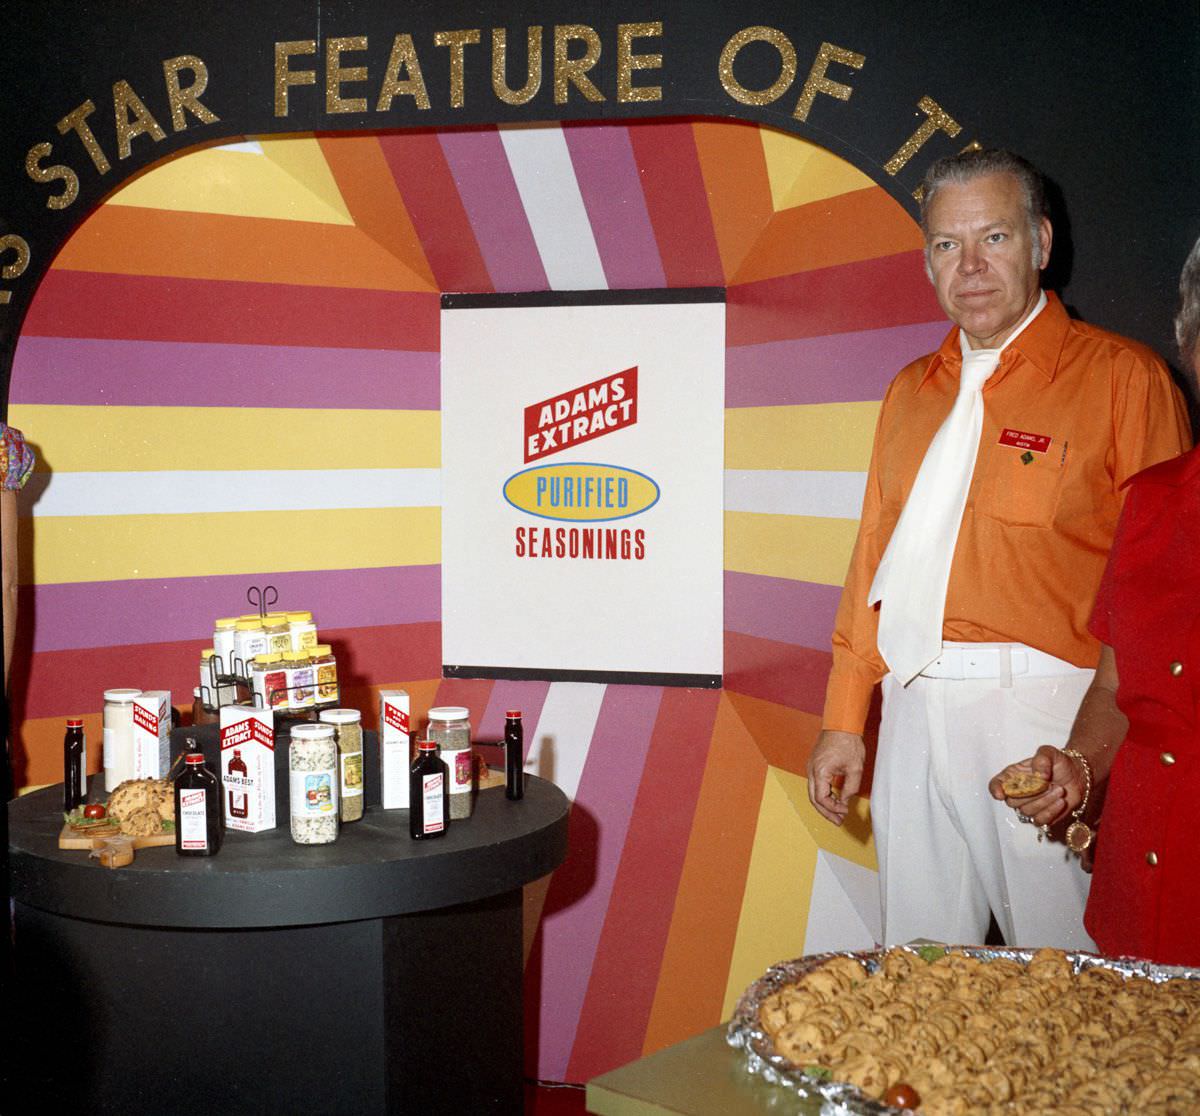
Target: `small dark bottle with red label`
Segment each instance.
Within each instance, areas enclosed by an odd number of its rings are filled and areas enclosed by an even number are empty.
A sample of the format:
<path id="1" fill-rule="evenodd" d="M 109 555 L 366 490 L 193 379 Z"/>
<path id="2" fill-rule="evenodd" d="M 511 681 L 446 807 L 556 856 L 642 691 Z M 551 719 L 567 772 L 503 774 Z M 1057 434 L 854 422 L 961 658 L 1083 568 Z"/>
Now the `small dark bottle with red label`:
<path id="1" fill-rule="evenodd" d="M 228 767 L 230 777 L 236 777 L 241 781 L 237 784 L 228 786 L 228 811 L 230 817 L 242 819 L 248 817 L 248 796 L 245 786 L 245 780 L 248 774 L 248 768 L 240 756 L 240 749 L 235 748 Z"/>
<path id="2" fill-rule="evenodd" d="M 410 836 L 417 840 L 442 836 L 450 825 L 448 768 L 445 762 L 438 757 L 436 741 L 422 740 L 417 743 L 418 753 L 410 768 Z"/>
<path id="3" fill-rule="evenodd" d="M 185 758 L 184 770 L 175 778 L 174 788 L 175 810 L 175 847 L 178 854 L 185 856 L 212 856 L 218 852 L 223 838 L 223 816 L 221 806 L 221 787 L 216 777 L 205 765 L 203 753 L 190 750 Z M 193 750 L 196 746 L 194 740 L 189 739 L 188 744 Z"/>
<path id="4" fill-rule="evenodd" d="M 87 797 L 86 744 L 82 718 L 68 718 L 64 741 L 64 811 L 69 812 L 85 802 Z"/>
<path id="5" fill-rule="evenodd" d="M 523 731 L 520 710 L 507 710 L 506 714 L 505 735 L 505 755 L 506 797 L 511 800 L 522 799 L 524 790 L 523 753 Z"/>

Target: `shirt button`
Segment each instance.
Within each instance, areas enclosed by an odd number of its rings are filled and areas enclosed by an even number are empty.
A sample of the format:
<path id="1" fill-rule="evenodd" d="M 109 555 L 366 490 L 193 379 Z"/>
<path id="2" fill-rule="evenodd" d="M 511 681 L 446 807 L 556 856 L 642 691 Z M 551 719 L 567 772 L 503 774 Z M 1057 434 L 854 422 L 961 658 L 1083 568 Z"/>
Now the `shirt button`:
<path id="1" fill-rule="evenodd" d="M 1172 752 L 1162 752 L 1160 755 L 1160 761 L 1165 766 L 1172 766 L 1175 762 L 1175 758 Z"/>
<path id="2" fill-rule="evenodd" d="M 1169 671 L 1173 677 L 1179 677 L 1183 672 L 1184 667 L 1181 661 L 1176 660 L 1171 662 L 1169 666 Z"/>
<path id="3" fill-rule="evenodd" d="M 1158 863 L 1158 857 L 1156 852 L 1151 851 L 1146 854 L 1145 859 L 1150 866 L 1156 866 Z"/>

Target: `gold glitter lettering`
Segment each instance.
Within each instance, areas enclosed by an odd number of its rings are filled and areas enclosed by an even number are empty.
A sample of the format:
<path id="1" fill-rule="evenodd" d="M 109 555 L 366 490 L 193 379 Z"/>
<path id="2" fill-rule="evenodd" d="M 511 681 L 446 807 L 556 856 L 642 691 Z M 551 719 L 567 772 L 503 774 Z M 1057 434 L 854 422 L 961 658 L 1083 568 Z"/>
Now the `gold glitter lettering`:
<path id="1" fill-rule="evenodd" d="M 95 106 L 91 100 L 87 100 L 58 122 L 57 127 L 60 134 L 66 135 L 68 131 L 75 131 L 78 135 L 99 173 L 104 174 L 110 170 L 110 164 L 85 119 L 94 112 Z"/>
<path id="2" fill-rule="evenodd" d="M 165 139 L 165 132 L 129 84 L 122 79 L 113 84 L 114 117 L 117 135 L 118 156 L 121 160 L 131 155 L 131 139 L 142 134 L 150 134 L 156 142 Z"/>
<path id="3" fill-rule="evenodd" d="M 729 39 L 721 53 L 718 66 L 721 83 L 730 97 L 743 104 L 761 106 L 774 102 L 790 87 L 796 76 L 796 55 L 794 47 L 786 35 L 774 28 L 762 26 L 752 26 L 739 31 Z M 753 42 L 765 42 L 775 47 L 781 58 L 781 72 L 775 82 L 763 90 L 748 90 L 733 75 L 733 65 L 737 56 L 743 48 Z"/>
<path id="4" fill-rule="evenodd" d="M 382 112 L 390 110 L 394 96 L 411 96 L 418 108 L 428 110 L 431 105 L 412 38 L 410 34 L 396 34 L 375 111 Z M 400 77 L 401 69 L 406 76 Z"/>
<path id="5" fill-rule="evenodd" d="M 598 34 L 590 26 L 579 24 L 555 25 L 554 32 L 554 99 L 556 104 L 566 104 L 568 99 L 569 85 L 574 85 L 588 101 L 601 102 L 605 97 L 586 74 L 598 61 L 601 51 L 601 42 Z M 569 45 L 572 40 L 585 42 L 585 52 L 581 57 L 573 59 L 569 57 Z"/>
<path id="6" fill-rule="evenodd" d="M 316 81 L 316 70 L 302 70 L 294 71 L 289 68 L 289 59 L 296 55 L 312 55 L 316 53 L 316 40 L 300 40 L 298 41 L 277 41 L 274 45 L 274 113 L 275 117 L 287 117 L 289 110 L 289 88 L 294 85 L 314 85 Z"/>
<path id="7" fill-rule="evenodd" d="M 466 45 L 477 45 L 480 41 L 480 31 L 476 29 L 451 32 L 436 32 L 434 38 L 435 46 L 448 47 L 450 51 L 450 105 L 454 108 L 462 108 L 465 102 L 464 93 L 464 54 Z"/>
<path id="8" fill-rule="evenodd" d="M 194 55 L 183 55 L 163 62 L 163 67 L 174 132 L 186 130 L 185 110 L 193 115 L 203 123 L 214 123 L 220 119 L 199 102 L 198 98 L 205 91 L 208 81 L 208 72 L 205 63 Z M 196 79 L 187 88 L 181 88 L 179 78 L 180 70 L 190 70 Z"/>
<path id="9" fill-rule="evenodd" d="M 651 86 L 635 87 L 632 82 L 632 72 L 638 70 L 662 68 L 662 53 L 634 55 L 632 51 L 634 39 L 644 37 L 662 37 L 664 25 L 660 22 L 620 24 L 617 29 L 617 100 L 624 103 L 637 102 L 662 101 L 662 86 Z"/>
<path id="10" fill-rule="evenodd" d="M 826 77 L 829 62 L 836 62 L 855 69 L 861 69 L 865 62 L 865 55 L 823 41 L 820 47 L 793 113 L 795 119 L 806 121 L 814 103 L 817 93 L 822 93 L 844 101 L 849 99 L 853 91 L 850 86 Z"/>
<path id="11" fill-rule="evenodd" d="M 341 53 L 353 51 L 357 52 L 366 50 L 368 46 L 368 36 L 349 37 L 333 37 L 326 40 L 326 74 L 325 78 L 326 110 L 329 114 L 367 112 L 367 101 L 365 97 L 344 99 L 340 96 L 340 86 L 346 82 L 362 82 L 368 80 L 367 66 L 341 67 Z"/>
<path id="12" fill-rule="evenodd" d="M 67 207 L 77 198 L 79 191 L 79 180 L 77 174 L 70 168 L 64 165 L 55 165 L 44 169 L 39 165 L 42 160 L 49 157 L 53 146 L 49 143 L 40 143 L 31 148 L 27 154 L 25 162 L 26 173 L 35 182 L 44 183 L 62 180 L 65 184 L 63 192 L 47 198 L 46 204 L 49 209 L 59 210 Z"/>
<path id="13" fill-rule="evenodd" d="M 529 102 L 539 91 L 542 80 L 542 56 L 543 28 L 539 25 L 528 27 L 527 36 L 527 83 L 517 91 L 507 85 L 507 63 L 506 32 L 505 28 L 493 28 L 492 33 L 492 83 L 495 94 L 503 102 L 512 105 L 521 105 Z"/>
<path id="14" fill-rule="evenodd" d="M 31 259 L 31 252 L 28 243 L 21 237 L 15 234 L 8 234 L 0 237 L 0 257 L 10 250 L 16 253 L 16 260 L 3 266 L 0 270 L 0 277 L 6 280 L 12 280 L 20 277 L 26 271 Z M 8 304 L 12 292 L 6 291 L 0 291 L 0 304 Z"/>
<path id="15" fill-rule="evenodd" d="M 911 159 L 922 146 L 939 130 L 954 138 L 961 130 L 961 126 L 955 121 L 930 97 L 924 95 L 918 104 L 920 111 L 926 114 L 927 118 L 884 166 L 884 170 L 891 176 L 895 176 Z"/>

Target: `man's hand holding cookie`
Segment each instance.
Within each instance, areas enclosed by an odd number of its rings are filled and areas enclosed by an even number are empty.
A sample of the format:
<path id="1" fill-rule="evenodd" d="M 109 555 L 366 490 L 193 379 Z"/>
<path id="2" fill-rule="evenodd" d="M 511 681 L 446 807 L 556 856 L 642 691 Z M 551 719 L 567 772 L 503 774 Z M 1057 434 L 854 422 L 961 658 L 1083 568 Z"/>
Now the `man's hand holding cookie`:
<path id="1" fill-rule="evenodd" d="M 1043 744 L 1032 757 L 1006 767 L 989 781 L 989 791 L 994 799 L 1001 800 L 1037 826 L 1052 825 L 1077 806 L 1082 799 L 1083 788 L 1080 774 L 1075 763 L 1058 748 Z"/>

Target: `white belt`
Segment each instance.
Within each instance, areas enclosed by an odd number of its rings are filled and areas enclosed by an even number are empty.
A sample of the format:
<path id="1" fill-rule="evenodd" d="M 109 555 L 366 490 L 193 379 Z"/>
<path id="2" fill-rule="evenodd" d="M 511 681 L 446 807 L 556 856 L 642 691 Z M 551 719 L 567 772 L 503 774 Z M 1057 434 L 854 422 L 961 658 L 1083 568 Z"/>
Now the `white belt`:
<path id="1" fill-rule="evenodd" d="M 955 680 L 978 679 L 1004 679 L 1013 676 L 1051 676 L 1077 673 L 1081 669 L 1066 661 L 1019 643 L 946 643 L 940 656 L 920 673 L 924 677 Z"/>

